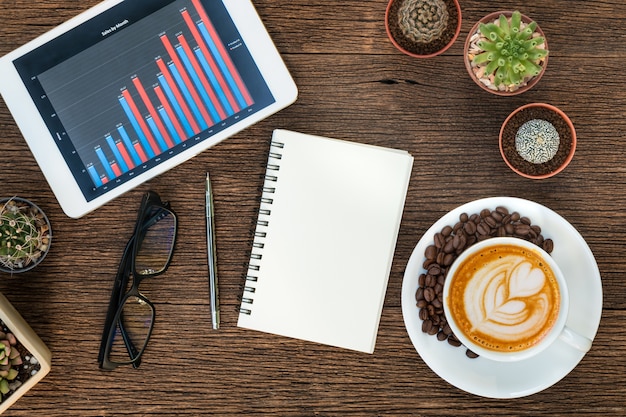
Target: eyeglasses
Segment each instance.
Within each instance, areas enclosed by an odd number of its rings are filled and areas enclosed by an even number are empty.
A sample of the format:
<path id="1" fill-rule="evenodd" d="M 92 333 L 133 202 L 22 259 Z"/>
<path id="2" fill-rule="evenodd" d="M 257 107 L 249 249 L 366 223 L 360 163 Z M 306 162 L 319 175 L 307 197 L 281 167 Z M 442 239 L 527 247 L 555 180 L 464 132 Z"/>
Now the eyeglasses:
<path id="1" fill-rule="evenodd" d="M 155 319 L 155 307 L 139 290 L 139 286 L 145 278 L 156 276 L 165 272 L 170 263 L 174 248 L 177 226 L 176 214 L 169 208 L 169 203 L 163 203 L 157 193 L 150 191 L 144 196 L 139 211 L 134 233 L 126 245 L 115 280 L 101 342 L 98 360 L 101 368 L 111 370 L 121 365 L 132 364 L 136 369 L 140 364 L 142 355 L 146 347 L 152 331 Z"/>

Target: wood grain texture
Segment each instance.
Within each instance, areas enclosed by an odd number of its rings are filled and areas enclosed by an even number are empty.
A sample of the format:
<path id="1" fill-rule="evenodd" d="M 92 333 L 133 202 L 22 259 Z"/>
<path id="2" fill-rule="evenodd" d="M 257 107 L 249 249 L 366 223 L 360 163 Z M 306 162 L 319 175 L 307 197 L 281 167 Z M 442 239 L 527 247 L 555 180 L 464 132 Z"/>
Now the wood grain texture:
<path id="1" fill-rule="evenodd" d="M 462 1 L 463 21 L 460 39 L 441 57 L 421 61 L 401 54 L 388 42 L 383 23 L 386 1 L 253 0 L 300 90 L 298 102 L 79 220 L 65 218 L 5 106 L 0 100 L 0 194 L 31 198 L 48 212 L 55 237 L 50 254 L 39 268 L 19 276 L 1 276 L 0 288 L 53 351 L 52 372 L 7 412 L 11 416 L 266 415 L 293 416 L 544 416 L 567 415 L 618 416 L 626 415 L 626 288 L 623 281 L 626 270 L 626 167 L 624 163 L 626 94 L 623 87 L 626 52 L 626 3 L 617 0 L 591 1 L 548 0 L 525 6 L 522 11 L 538 21 L 549 39 L 551 54 L 546 74 L 533 90 L 513 98 L 492 97 L 471 83 L 461 59 L 463 38 L 475 20 L 495 9 L 493 2 Z M 441 379 L 422 361 L 409 339 L 403 323 L 400 298 L 404 268 L 417 241 L 436 220 L 450 210 L 471 200 L 492 196 L 516 196 L 542 203 L 565 217 L 586 238 L 601 271 L 604 297 L 602 321 L 592 349 L 569 375 L 549 389 L 528 397 L 507 401 L 487 399 L 462 392 Z M 250 231 L 255 218 L 271 133 L 275 127 L 408 150 L 416 158 L 382 315 L 375 354 L 367 355 L 236 328 L 237 306 L 251 243 Z M 140 369 L 98 370 L 97 352 L 113 279 L 124 246 L 131 233 L 142 191 L 156 190 L 180 216 L 179 240 L 169 272 L 148 282 L 142 289 L 157 306 L 157 324 Z M 550 102 L 564 110 L 575 124 L 579 140 L 572 165 L 553 179 L 534 181 L 515 176 L 501 160 L 497 140 L 500 124 L 514 108 L 532 101 Z M 6 53 L 95 4 L 96 0 L 0 0 L 0 54 Z M 215 194 L 217 239 L 223 329 L 211 331 L 203 213 L 203 177 L 210 170 Z M 518 2 L 500 1 L 498 9 L 516 9 Z"/>

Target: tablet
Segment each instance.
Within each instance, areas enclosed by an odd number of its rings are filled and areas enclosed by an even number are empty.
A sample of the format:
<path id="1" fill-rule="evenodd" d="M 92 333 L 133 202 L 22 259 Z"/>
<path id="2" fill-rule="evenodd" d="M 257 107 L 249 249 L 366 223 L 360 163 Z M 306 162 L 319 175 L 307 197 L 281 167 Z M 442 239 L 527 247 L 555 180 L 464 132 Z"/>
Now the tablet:
<path id="1" fill-rule="evenodd" d="M 0 59 L 0 92 L 65 213 L 71 217 L 80 217 L 127 191 L 179 164 L 222 140 L 296 101 L 297 89 L 250 0 L 106 0 Z"/>

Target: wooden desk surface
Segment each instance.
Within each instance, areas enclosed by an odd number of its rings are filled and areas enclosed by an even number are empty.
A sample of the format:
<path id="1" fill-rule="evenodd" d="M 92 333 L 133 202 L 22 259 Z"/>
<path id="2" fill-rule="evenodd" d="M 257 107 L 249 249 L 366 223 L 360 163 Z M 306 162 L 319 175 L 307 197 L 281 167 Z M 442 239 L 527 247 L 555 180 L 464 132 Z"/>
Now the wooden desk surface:
<path id="1" fill-rule="evenodd" d="M 626 268 L 626 169 L 624 164 L 626 93 L 624 89 L 626 53 L 626 3 L 618 0 L 593 1 L 549 0 L 526 5 L 522 11 L 538 21 L 550 40 L 551 57 L 546 74 L 534 90 L 513 98 L 494 97 L 480 90 L 468 77 L 462 61 L 462 42 L 474 21 L 493 10 L 518 8 L 518 1 L 462 1 L 463 20 L 461 38 L 442 56 L 422 61 L 400 54 L 387 39 L 383 22 L 387 0 L 253 0 L 301 91 L 297 103 L 77 221 L 64 216 L 3 101 L 0 105 L 0 194 L 29 197 L 48 211 L 55 236 L 50 255 L 38 269 L 19 276 L 1 276 L 0 288 L 54 352 L 52 372 L 6 413 L 11 416 L 221 415 L 339 416 L 474 415 L 626 415 L 626 291 L 623 279 Z M 602 320 L 592 349 L 569 375 L 547 390 L 528 397 L 506 401 L 483 398 L 463 392 L 441 379 L 422 361 L 408 337 L 402 318 L 400 296 L 404 270 L 410 254 L 422 234 L 442 215 L 465 202 L 489 196 L 516 196 L 536 201 L 560 213 L 583 235 L 594 253 L 601 273 L 604 297 Z M 238 302 L 271 132 L 277 127 L 403 149 L 415 155 L 415 163 L 385 301 L 375 354 L 368 355 L 236 328 Z M 155 329 L 140 369 L 98 370 L 97 352 L 113 279 L 126 239 L 130 236 L 142 192 L 155 189 L 179 213 L 180 231 L 177 252 L 168 273 L 148 284 L 158 313 Z M 499 155 L 497 136 L 502 120 L 517 106 L 535 101 L 554 103 L 570 115 L 580 137 L 572 165 L 553 179 L 538 181 L 523 179 L 508 169 Z M 91 6 L 97 0 L 0 0 L 0 56 Z M 210 170 L 215 193 L 217 238 L 223 329 L 211 330 L 203 216 L 204 171 Z"/>

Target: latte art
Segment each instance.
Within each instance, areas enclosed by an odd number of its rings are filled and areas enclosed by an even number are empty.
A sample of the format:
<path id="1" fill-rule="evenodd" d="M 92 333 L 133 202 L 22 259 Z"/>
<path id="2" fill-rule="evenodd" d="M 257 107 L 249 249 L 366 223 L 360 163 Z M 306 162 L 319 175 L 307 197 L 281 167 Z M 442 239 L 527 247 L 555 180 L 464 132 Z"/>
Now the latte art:
<path id="1" fill-rule="evenodd" d="M 555 275 L 537 252 L 512 245 L 499 245 L 493 247 L 489 247 L 463 261 L 453 276 L 449 295 L 451 312 L 457 325 L 466 336 L 485 348 L 496 351 L 509 352 L 524 350 L 540 342 L 549 332 L 557 320 L 559 311 L 560 297 Z"/>

